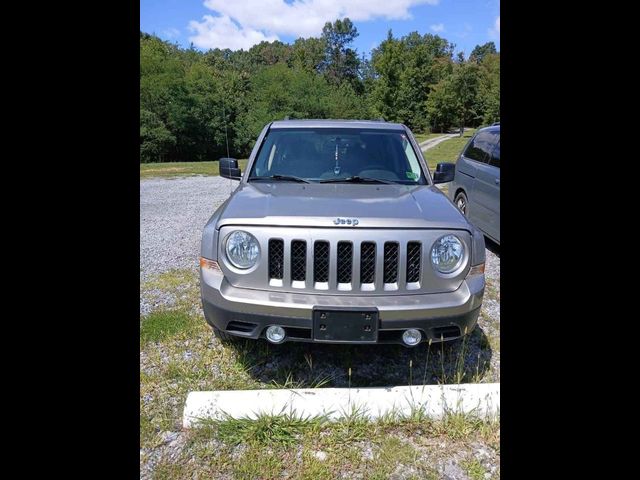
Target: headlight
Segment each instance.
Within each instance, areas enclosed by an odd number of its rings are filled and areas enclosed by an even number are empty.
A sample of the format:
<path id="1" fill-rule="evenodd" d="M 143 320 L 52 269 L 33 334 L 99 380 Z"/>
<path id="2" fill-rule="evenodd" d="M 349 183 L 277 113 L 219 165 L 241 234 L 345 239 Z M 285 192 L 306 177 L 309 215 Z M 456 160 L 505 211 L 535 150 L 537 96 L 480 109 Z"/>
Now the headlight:
<path id="1" fill-rule="evenodd" d="M 437 240 L 434 244 L 431 251 L 431 261 L 433 265 L 439 272 L 447 274 L 456 270 L 462 262 L 464 255 L 464 246 L 460 240 L 454 235 L 445 235 Z"/>
<path id="2" fill-rule="evenodd" d="M 241 269 L 248 269 L 255 265 L 259 256 L 260 250 L 258 242 L 254 236 L 244 231 L 234 231 L 227 237 L 226 246 L 226 253 L 227 257 L 234 266 Z"/>

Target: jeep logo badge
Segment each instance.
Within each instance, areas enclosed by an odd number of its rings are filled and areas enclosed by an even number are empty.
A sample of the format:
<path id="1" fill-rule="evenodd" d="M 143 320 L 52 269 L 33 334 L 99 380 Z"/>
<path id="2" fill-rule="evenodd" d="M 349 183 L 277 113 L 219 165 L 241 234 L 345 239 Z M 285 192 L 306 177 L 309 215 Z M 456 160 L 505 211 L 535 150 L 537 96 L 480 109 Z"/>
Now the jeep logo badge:
<path id="1" fill-rule="evenodd" d="M 359 224 L 359 220 L 354 218 L 355 219 L 347 219 L 338 217 L 332 222 L 336 225 L 351 225 L 356 226 Z"/>

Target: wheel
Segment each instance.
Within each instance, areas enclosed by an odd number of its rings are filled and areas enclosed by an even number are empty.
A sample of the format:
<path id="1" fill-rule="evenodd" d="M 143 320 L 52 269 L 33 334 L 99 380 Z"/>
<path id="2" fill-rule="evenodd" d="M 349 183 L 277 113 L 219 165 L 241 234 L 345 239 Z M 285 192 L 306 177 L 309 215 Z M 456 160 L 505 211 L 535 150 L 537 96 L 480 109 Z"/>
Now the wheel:
<path id="1" fill-rule="evenodd" d="M 456 196 L 454 202 L 455 204 L 462 213 L 466 216 L 467 214 L 468 204 L 468 200 L 464 192 L 459 192 Z"/>
<path id="2" fill-rule="evenodd" d="M 231 343 L 236 341 L 237 337 L 234 336 L 217 328 L 217 327 L 213 326 L 212 328 L 213 330 L 214 336 L 222 342 L 220 343 Z"/>

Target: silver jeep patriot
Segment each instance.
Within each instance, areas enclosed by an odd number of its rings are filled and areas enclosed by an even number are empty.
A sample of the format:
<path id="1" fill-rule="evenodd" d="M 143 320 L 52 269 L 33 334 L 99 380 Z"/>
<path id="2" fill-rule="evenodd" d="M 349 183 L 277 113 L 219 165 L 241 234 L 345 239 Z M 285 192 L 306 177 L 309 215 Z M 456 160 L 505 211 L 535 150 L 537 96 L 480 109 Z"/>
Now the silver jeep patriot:
<path id="1" fill-rule="evenodd" d="M 217 336 L 225 341 L 240 337 L 251 339 L 265 338 L 275 344 L 290 341 L 358 344 L 397 343 L 410 347 L 429 340 L 436 342 L 453 340 L 471 332 L 476 323 L 484 293 L 485 244 L 482 232 L 475 228 L 435 184 L 453 181 L 455 165 L 439 164 L 432 177 L 417 142 L 406 126 L 382 121 L 286 120 L 269 123 L 262 131 L 249 157 L 246 171 L 242 175 L 236 159 L 219 159 L 220 176 L 241 181 L 232 195 L 216 211 L 203 229 L 200 268 L 201 296 L 205 317 Z"/>

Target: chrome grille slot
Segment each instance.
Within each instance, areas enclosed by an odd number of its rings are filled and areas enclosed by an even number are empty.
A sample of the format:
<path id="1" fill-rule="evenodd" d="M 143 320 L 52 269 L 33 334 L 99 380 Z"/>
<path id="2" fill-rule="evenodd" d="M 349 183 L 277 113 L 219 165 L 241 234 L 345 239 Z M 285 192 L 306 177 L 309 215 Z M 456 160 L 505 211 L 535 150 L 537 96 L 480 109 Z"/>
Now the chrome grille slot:
<path id="1" fill-rule="evenodd" d="M 307 252 L 306 241 L 294 240 L 291 245 L 291 277 L 292 281 L 304 282 L 306 278 L 306 259 Z"/>
<path id="2" fill-rule="evenodd" d="M 397 242 L 386 242 L 384 245 L 384 269 L 383 276 L 385 284 L 393 284 L 397 283 L 398 277 L 398 268 L 399 246 Z"/>
<path id="3" fill-rule="evenodd" d="M 269 276 L 270 279 L 281 280 L 283 279 L 284 251 L 284 242 L 280 239 L 270 239 L 268 248 Z"/>
<path id="4" fill-rule="evenodd" d="M 413 241 L 414 242 L 408 242 L 407 248 L 406 279 L 407 284 L 420 282 L 421 264 L 421 243 Z"/>
<path id="5" fill-rule="evenodd" d="M 352 280 L 353 252 L 353 246 L 351 242 L 343 241 L 338 242 L 337 261 L 337 280 L 339 284 L 350 284 Z"/>
<path id="6" fill-rule="evenodd" d="M 325 241 L 316 241 L 314 245 L 314 283 L 319 284 L 328 283 L 329 279 L 329 253 L 330 251 L 329 242 Z"/>
<path id="7" fill-rule="evenodd" d="M 373 242 L 361 242 L 360 265 L 360 281 L 361 285 L 370 285 L 370 289 L 372 289 L 375 281 L 376 257 L 376 244 Z"/>

